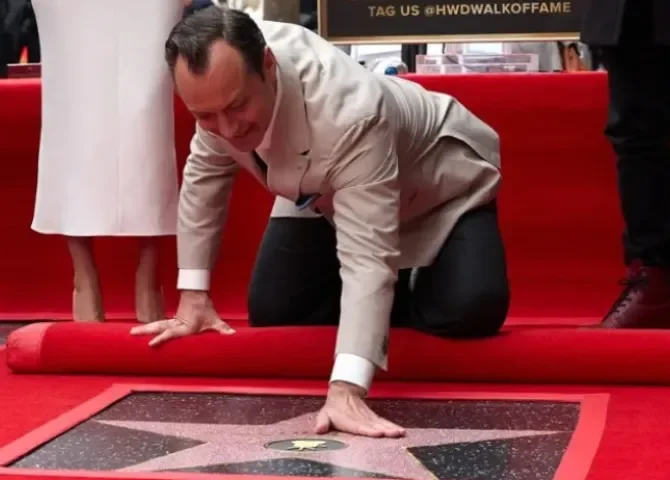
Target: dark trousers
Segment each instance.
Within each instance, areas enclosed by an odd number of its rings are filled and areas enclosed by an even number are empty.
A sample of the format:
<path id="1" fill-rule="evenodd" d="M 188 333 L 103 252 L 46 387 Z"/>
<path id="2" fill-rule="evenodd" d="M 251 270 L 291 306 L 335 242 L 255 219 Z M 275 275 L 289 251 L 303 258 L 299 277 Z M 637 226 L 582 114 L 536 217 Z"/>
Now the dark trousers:
<path id="1" fill-rule="evenodd" d="M 626 226 L 623 238 L 626 262 L 637 259 L 651 266 L 670 266 L 670 85 L 668 79 L 670 64 L 670 46 L 654 46 L 646 42 L 627 42 L 617 46 L 602 48 L 604 64 L 609 73 L 609 118 L 605 132 L 618 158 L 618 182 L 622 211 Z"/>
<path id="2" fill-rule="evenodd" d="M 402 270 L 399 274 L 391 323 L 393 327 L 411 327 L 427 333 L 444 336 L 467 338 L 495 335 L 504 323 L 509 307 L 509 290 L 504 249 L 498 225 L 496 206 L 492 204 L 466 213 L 457 224 L 432 265 L 418 269 L 413 276 L 412 270 Z M 249 305 L 250 324 L 254 326 L 315 325 L 338 325 L 342 286 L 339 273 L 340 265 L 336 253 L 335 229 L 325 219 L 271 218 L 260 247 L 250 286 Z"/>

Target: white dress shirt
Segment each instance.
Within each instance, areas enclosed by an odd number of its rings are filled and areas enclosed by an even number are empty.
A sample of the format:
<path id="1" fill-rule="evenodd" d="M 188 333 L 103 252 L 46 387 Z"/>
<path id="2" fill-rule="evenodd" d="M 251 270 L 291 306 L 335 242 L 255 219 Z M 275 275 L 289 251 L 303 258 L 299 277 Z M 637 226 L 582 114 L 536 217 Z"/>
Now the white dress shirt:
<path id="1" fill-rule="evenodd" d="M 330 381 L 344 381 L 361 387 L 368 391 L 372 382 L 375 372 L 375 365 L 370 361 L 362 357 L 351 354 L 338 354 L 335 359 L 334 366 L 331 375 Z M 178 274 L 177 289 L 184 290 L 209 291 L 210 286 L 211 273 L 209 270 L 191 269 L 181 269 Z M 282 92 L 282 87 L 279 74 L 277 76 L 277 91 L 274 108 L 270 124 L 259 147 L 261 149 L 268 147 L 271 137 L 276 118 Z"/>

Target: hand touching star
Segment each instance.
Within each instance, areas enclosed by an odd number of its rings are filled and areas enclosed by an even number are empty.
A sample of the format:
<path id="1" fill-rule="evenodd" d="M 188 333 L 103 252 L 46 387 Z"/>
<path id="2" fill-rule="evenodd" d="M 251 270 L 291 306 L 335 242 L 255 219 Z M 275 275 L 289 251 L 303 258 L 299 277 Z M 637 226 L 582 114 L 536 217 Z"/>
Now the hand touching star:
<path id="1" fill-rule="evenodd" d="M 355 435 L 370 437 L 379 437 L 397 438 L 405 436 L 405 429 L 379 416 L 369 408 L 364 399 L 366 392 L 362 388 L 352 384 L 340 381 L 331 383 L 325 403 L 317 417 L 315 431 L 319 434 L 324 434 L 334 430 Z"/>

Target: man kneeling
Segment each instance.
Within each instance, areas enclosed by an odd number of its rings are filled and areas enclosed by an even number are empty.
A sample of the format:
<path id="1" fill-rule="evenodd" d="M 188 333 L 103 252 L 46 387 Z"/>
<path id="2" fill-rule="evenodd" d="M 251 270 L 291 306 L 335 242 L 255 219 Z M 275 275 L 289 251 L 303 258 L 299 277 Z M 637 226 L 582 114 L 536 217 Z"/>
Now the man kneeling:
<path id="1" fill-rule="evenodd" d="M 450 96 L 426 91 L 417 84 L 397 77 L 375 74 L 317 35 L 297 25 L 263 21 L 256 23 L 241 11 L 211 6 L 184 19 L 174 28 L 166 44 L 166 57 L 179 94 L 198 122 L 185 169 L 180 200 L 178 242 L 180 304 L 175 318 L 136 328 L 134 334 L 155 334 L 151 346 L 176 337 L 207 330 L 233 333 L 218 317 L 208 294 L 210 273 L 216 258 L 234 178 L 244 168 L 277 197 L 257 259 L 250 288 L 249 311 L 251 326 L 308 325 L 338 325 L 337 349 L 328 397 L 316 423 L 318 433 L 332 428 L 356 434 L 374 436 L 399 436 L 403 429 L 377 416 L 363 403 L 376 368 L 386 369 L 389 326 L 403 326 L 438 335 L 465 339 L 497 334 L 508 314 L 509 296 L 504 250 L 497 219 L 496 198 L 501 181 L 498 134 Z"/>

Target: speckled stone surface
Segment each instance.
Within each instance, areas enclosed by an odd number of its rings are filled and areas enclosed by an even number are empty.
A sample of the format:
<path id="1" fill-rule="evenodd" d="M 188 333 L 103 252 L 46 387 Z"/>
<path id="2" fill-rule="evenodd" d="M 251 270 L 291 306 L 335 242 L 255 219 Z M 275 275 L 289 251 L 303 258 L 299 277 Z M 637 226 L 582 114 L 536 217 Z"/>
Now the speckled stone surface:
<path id="1" fill-rule="evenodd" d="M 404 439 L 371 439 L 340 434 L 313 436 L 312 427 L 322 399 L 305 397 L 234 396 L 215 394 L 147 393 L 132 395 L 14 463 L 13 467 L 51 469 L 119 470 L 129 472 L 187 472 L 325 477 L 390 478 L 420 480 L 552 480 L 564 454 L 579 417 L 579 404 L 541 401 L 489 401 L 467 400 L 435 401 L 370 401 L 376 412 L 408 428 Z"/>
<path id="2" fill-rule="evenodd" d="M 4 321 L 0 321 L 0 345 L 5 345 L 7 338 L 11 332 L 17 329 L 27 325 L 33 322 L 24 322 Z"/>

